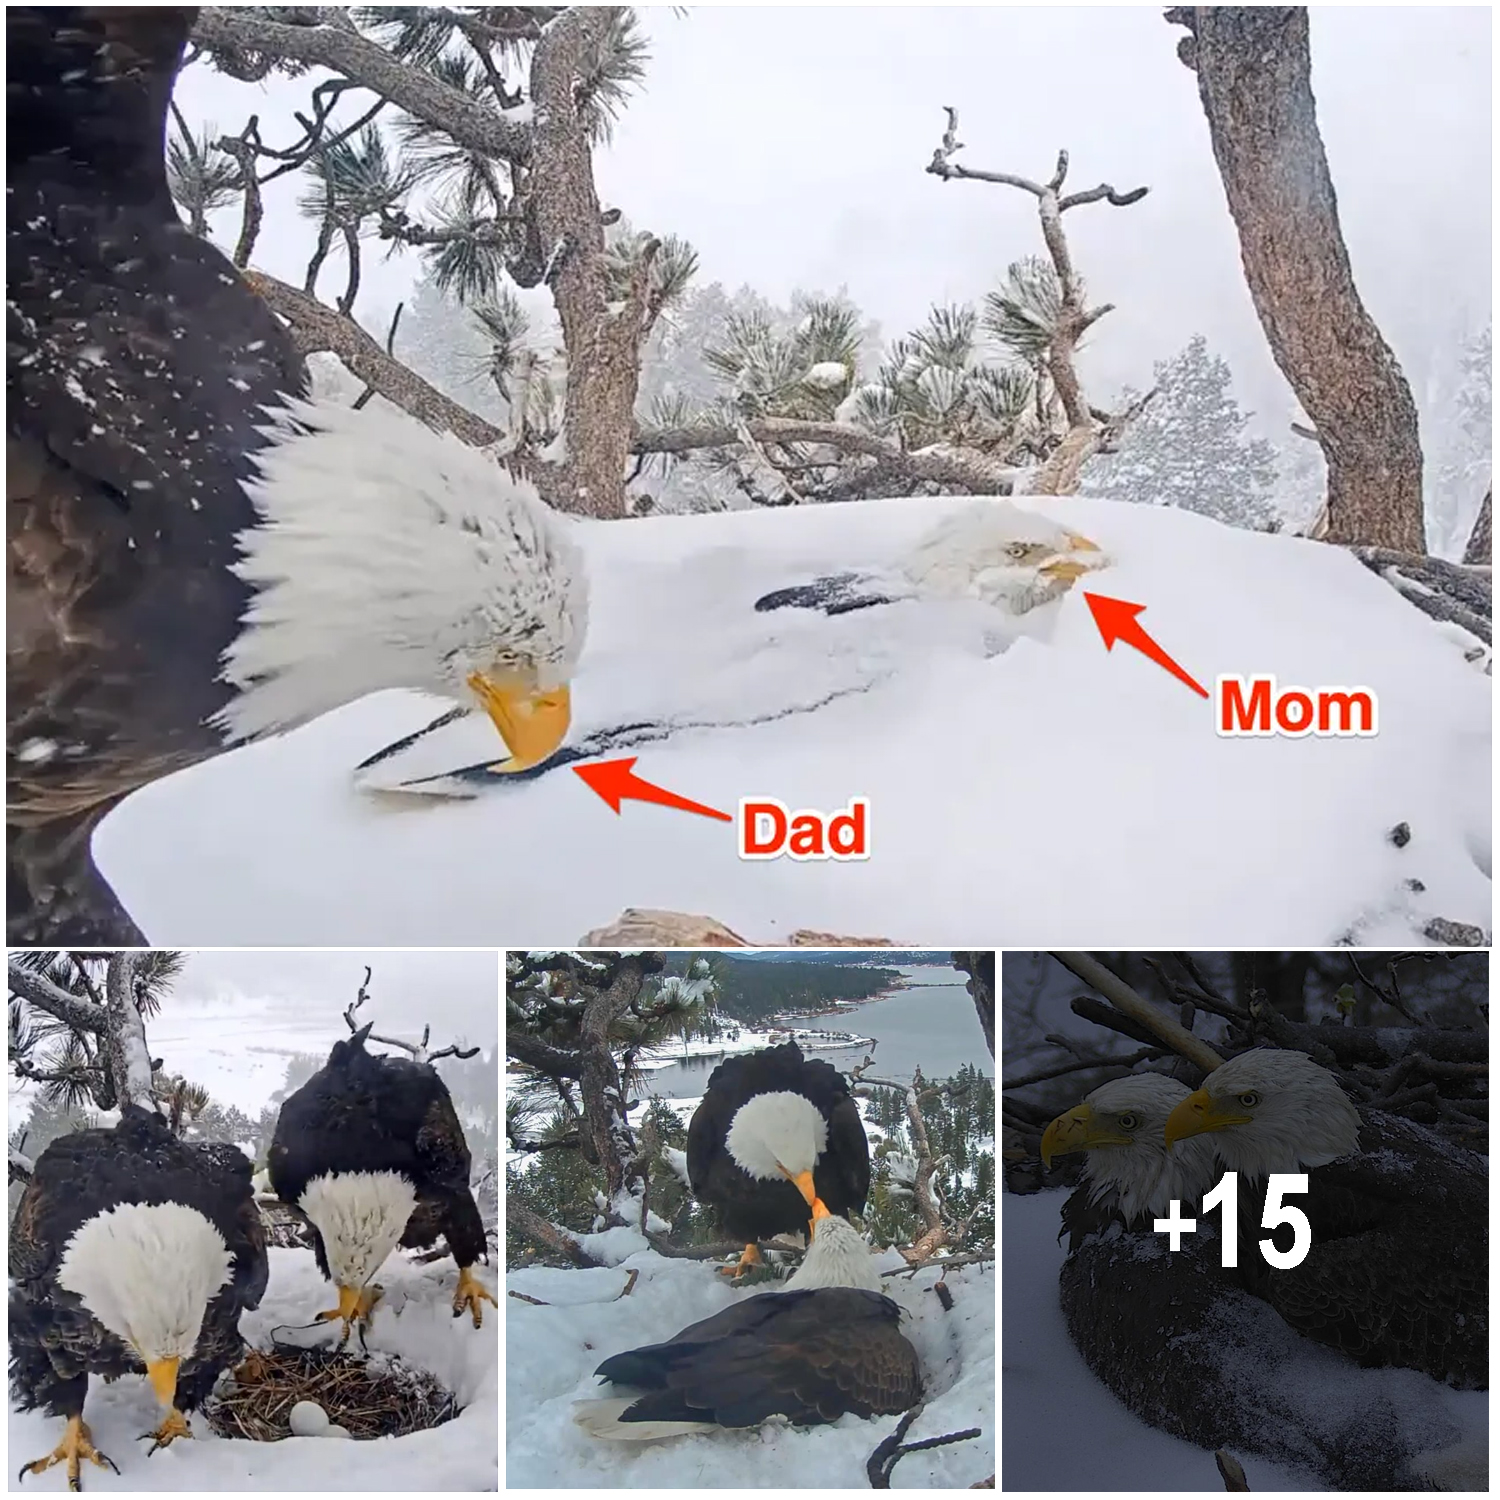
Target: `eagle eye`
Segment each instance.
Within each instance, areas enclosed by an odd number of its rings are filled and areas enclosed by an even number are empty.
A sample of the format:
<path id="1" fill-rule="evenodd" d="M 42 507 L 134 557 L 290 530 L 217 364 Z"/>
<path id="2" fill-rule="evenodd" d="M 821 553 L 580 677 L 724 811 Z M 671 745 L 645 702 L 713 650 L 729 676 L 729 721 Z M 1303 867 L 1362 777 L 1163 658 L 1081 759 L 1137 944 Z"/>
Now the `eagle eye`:
<path id="1" fill-rule="evenodd" d="M 1118 1122 L 1122 1129 L 1126 1131 L 1132 1131 L 1136 1129 L 1139 1123 L 1137 1117 L 1129 1113 L 1125 1113 L 1118 1116 Z"/>
<path id="2" fill-rule="evenodd" d="M 1006 547 L 1006 554 L 1015 559 L 1020 559 L 1026 556 L 1029 549 L 1026 543 L 1020 542 L 1013 542 Z"/>
<path id="3" fill-rule="evenodd" d="M 1247 1108 L 1255 1108 L 1260 1103 L 1260 1096 L 1255 1091 L 1248 1091 L 1238 1096 L 1240 1103 Z"/>

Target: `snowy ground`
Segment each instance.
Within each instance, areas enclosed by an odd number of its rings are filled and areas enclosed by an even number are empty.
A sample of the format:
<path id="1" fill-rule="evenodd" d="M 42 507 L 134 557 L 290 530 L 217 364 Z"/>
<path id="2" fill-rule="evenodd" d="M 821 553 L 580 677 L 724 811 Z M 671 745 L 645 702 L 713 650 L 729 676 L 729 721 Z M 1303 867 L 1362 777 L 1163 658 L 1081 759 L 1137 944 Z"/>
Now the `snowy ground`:
<path id="1" fill-rule="evenodd" d="M 605 1390 L 591 1373 L 608 1355 L 662 1339 L 754 1292 L 734 1291 L 704 1263 L 665 1259 L 648 1250 L 636 1250 L 609 1269 L 528 1268 L 507 1274 L 507 1288 L 550 1303 L 540 1308 L 513 1298 L 507 1301 L 506 1483 L 508 1488 L 868 1488 L 864 1463 L 899 1419 L 844 1417 L 829 1426 L 797 1430 L 778 1422 L 742 1432 L 721 1432 L 641 1445 L 606 1444 L 588 1438 L 571 1420 L 572 1403 Z M 946 1314 L 931 1289 L 937 1269 L 889 1280 L 884 1290 L 910 1314 L 902 1327 L 918 1351 L 929 1393 L 928 1406 L 908 1435 L 910 1442 L 978 1425 L 983 1435 L 975 1440 L 901 1458 L 891 1477 L 894 1488 L 963 1488 L 989 1476 L 995 1470 L 995 1281 L 993 1267 L 962 1267 L 947 1277 L 956 1305 Z M 619 1296 L 630 1268 L 641 1272 L 630 1297 Z M 879 1263 L 888 1270 L 901 1265 L 898 1252 L 887 1251 Z"/>
<path id="2" fill-rule="evenodd" d="M 761 594 L 835 571 L 893 565 L 942 517 L 977 501 L 907 500 L 581 525 L 595 599 L 589 642 L 574 686 L 574 738 L 645 721 L 674 725 L 666 739 L 636 747 L 638 776 L 729 811 L 741 796 L 773 795 L 792 807 L 841 808 L 853 795 L 871 798 L 873 857 L 860 863 L 740 861 L 731 825 L 630 802 L 618 817 L 564 765 L 493 790 L 474 803 L 378 798 L 353 787 L 352 768 L 393 739 L 426 725 L 442 706 L 410 694 L 375 695 L 284 738 L 223 757 L 136 793 L 102 824 L 95 843 L 104 872 L 154 942 L 197 943 L 573 944 L 632 905 L 709 914 L 762 943 L 801 927 L 929 944 L 988 941 L 1115 946 L 1414 945 L 1433 916 L 1490 927 L 1490 681 L 1467 665 L 1450 637 L 1347 554 L 1319 543 L 1239 531 L 1176 509 L 1071 498 L 1025 501 L 1094 538 L 1115 561 L 1090 587 L 1148 607 L 1141 623 L 1206 686 L 1220 673 L 1275 673 L 1283 685 L 1372 687 L 1379 696 L 1380 734 L 1360 740 L 1218 738 L 1209 704 L 1126 645 L 1107 653 L 1079 589 L 1030 617 L 1029 632 L 1002 651 L 1002 617 L 976 600 L 913 600 L 832 617 L 806 610 L 753 611 Z M 489 723 L 470 718 L 439 747 L 446 767 L 495 756 Z M 1400 849 L 1387 836 L 1401 822 L 1412 836 Z"/>
<path id="3" fill-rule="evenodd" d="M 1149 1426 L 1117 1400 L 1087 1367 L 1069 1337 L 1059 1303 L 1057 1280 L 1064 1254 L 1056 1239 L 1065 1191 L 1003 1195 L 1001 1210 L 1004 1318 L 1001 1402 L 1004 1426 L 1001 1483 L 1006 1490 L 1094 1492 L 1217 1491 L 1223 1487 L 1211 1452 Z M 1359 1370 L 1312 1347 L 1320 1377 L 1308 1396 L 1350 1413 L 1362 1412 L 1377 1388 L 1414 1421 L 1431 1414 L 1417 1409 L 1439 1402 L 1444 1415 L 1481 1446 L 1487 1441 L 1488 1392 L 1457 1392 L 1407 1370 Z M 1237 1453 L 1252 1490 L 1326 1490 L 1328 1485 L 1308 1470 L 1276 1464 L 1256 1453 Z"/>
<path id="4" fill-rule="evenodd" d="M 397 1253 L 378 1273 L 386 1292 L 367 1340 L 372 1354 L 394 1356 L 437 1377 L 465 1407 L 453 1423 L 408 1437 L 349 1442 L 326 1438 L 289 1438 L 272 1444 L 216 1437 L 200 1413 L 190 1418 L 195 1437 L 149 1455 L 137 1437 L 160 1421 L 160 1411 L 143 1377 L 128 1377 L 112 1385 L 91 1381 L 85 1414 L 97 1446 L 120 1466 L 120 1475 L 85 1465 L 85 1491 L 492 1491 L 498 1489 L 498 1320 L 492 1314 L 478 1331 L 467 1317 L 454 1320 L 450 1306 L 457 1273 L 449 1258 L 420 1267 Z M 274 1328 L 306 1324 L 333 1300 L 309 1250 L 270 1249 L 270 1283 L 261 1307 L 243 1318 L 242 1330 L 251 1345 L 267 1346 Z M 12 1474 L 20 1463 L 50 1451 L 62 1433 L 60 1420 L 10 1411 L 7 1448 Z M 27 1492 L 66 1491 L 64 1472 L 60 1466 L 25 1482 Z M 480 1265 L 475 1274 L 493 1287 L 492 1273 Z"/>

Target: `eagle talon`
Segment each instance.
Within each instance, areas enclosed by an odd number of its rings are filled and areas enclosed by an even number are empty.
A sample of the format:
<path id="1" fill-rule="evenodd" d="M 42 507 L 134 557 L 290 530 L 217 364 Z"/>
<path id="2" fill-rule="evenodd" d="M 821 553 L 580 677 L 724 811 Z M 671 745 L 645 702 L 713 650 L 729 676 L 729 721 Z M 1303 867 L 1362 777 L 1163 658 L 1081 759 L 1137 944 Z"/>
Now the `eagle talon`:
<path id="1" fill-rule="evenodd" d="M 497 1299 L 473 1276 L 470 1267 L 460 1267 L 458 1284 L 453 1301 L 453 1314 L 456 1319 L 466 1311 L 471 1314 L 474 1328 L 482 1328 L 482 1303 L 486 1301 L 498 1307 Z"/>
<path id="2" fill-rule="evenodd" d="M 383 1296 L 383 1287 L 371 1284 L 357 1292 L 350 1288 L 339 1287 L 340 1302 L 338 1307 L 320 1312 L 316 1315 L 317 1320 L 326 1321 L 342 1320 L 344 1326 L 338 1347 L 343 1348 L 357 1324 L 362 1335 L 369 1324 L 376 1306 Z"/>
<path id="3" fill-rule="evenodd" d="M 114 1461 L 94 1447 L 89 1429 L 80 1417 L 69 1418 L 63 1438 L 51 1454 L 23 1466 L 18 1473 L 18 1486 L 28 1474 L 39 1474 L 58 1463 L 67 1462 L 68 1488 L 74 1492 L 81 1492 L 80 1469 L 82 1460 L 87 1459 L 99 1467 L 108 1467 L 118 1475 L 120 1471 Z"/>
<path id="4" fill-rule="evenodd" d="M 140 1440 L 153 1439 L 152 1447 L 148 1451 L 148 1457 L 160 1448 L 168 1447 L 175 1439 L 183 1437 L 191 1439 L 193 1435 L 186 1417 L 174 1406 L 169 1411 L 158 1429 L 142 1434 Z"/>
<path id="5" fill-rule="evenodd" d="M 718 1274 L 732 1277 L 738 1279 L 751 1269 L 764 1263 L 757 1244 L 753 1243 L 745 1247 L 738 1262 L 732 1266 L 721 1266 L 717 1268 Z"/>

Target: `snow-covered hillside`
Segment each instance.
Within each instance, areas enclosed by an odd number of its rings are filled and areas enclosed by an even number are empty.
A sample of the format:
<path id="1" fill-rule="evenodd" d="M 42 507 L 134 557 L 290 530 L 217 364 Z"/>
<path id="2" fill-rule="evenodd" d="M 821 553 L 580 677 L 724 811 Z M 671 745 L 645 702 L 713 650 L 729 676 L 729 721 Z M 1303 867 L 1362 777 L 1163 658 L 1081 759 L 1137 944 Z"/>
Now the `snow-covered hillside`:
<path id="1" fill-rule="evenodd" d="M 373 1356 L 398 1356 L 405 1364 L 431 1372 L 465 1407 L 456 1419 L 426 1433 L 354 1442 L 308 1437 L 266 1443 L 218 1438 L 200 1413 L 190 1418 L 194 1436 L 150 1455 L 137 1438 L 160 1422 L 161 1414 L 143 1375 L 108 1384 L 92 1379 L 85 1411 L 96 1445 L 119 1465 L 120 1475 L 85 1465 L 84 1491 L 443 1491 L 492 1491 L 498 1489 L 498 1320 L 491 1316 L 480 1331 L 451 1311 L 456 1273 L 451 1258 L 420 1266 L 397 1251 L 377 1278 L 386 1290 L 366 1341 Z M 250 1345 L 267 1347 L 274 1329 L 303 1326 L 330 1303 L 329 1285 L 318 1271 L 311 1250 L 271 1248 L 269 1286 L 259 1309 L 245 1315 L 241 1327 Z M 12 1467 L 50 1451 L 62 1434 L 62 1421 L 36 1413 L 9 1412 L 8 1451 Z M 25 1482 L 28 1493 L 66 1490 L 61 1467 Z M 476 1273 L 491 1286 L 493 1274 L 481 1266 Z"/>
<path id="2" fill-rule="evenodd" d="M 647 1249 L 625 1254 L 617 1267 L 594 1269 L 528 1268 L 507 1274 L 507 1287 L 549 1305 L 507 1299 L 506 1482 L 508 1488 L 867 1488 L 865 1461 L 897 1424 L 897 1417 L 862 1420 L 849 1415 L 828 1426 L 798 1429 L 776 1421 L 754 1430 L 694 1435 L 651 1444 L 602 1443 L 588 1436 L 572 1422 L 572 1404 L 604 1390 L 591 1373 L 608 1355 L 662 1339 L 754 1292 L 733 1289 L 704 1262 L 666 1259 Z M 927 1407 L 907 1435 L 908 1442 L 972 1427 L 983 1429 L 977 1439 L 903 1457 L 892 1472 L 894 1488 L 964 1488 L 993 1474 L 995 1466 L 995 1268 L 971 1266 L 955 1269 L 947 1278 L 956 1305 L 946 1314 L 931 1287 L 939 1275 L 936 1268 L 887 1280 L 884 1290 L 908 1312 L 902 1328 L 918 1351 L 928 1395 Z M 894 1249 L 880 1257 L 882 1270 L 899 1268 L 900 1256 Z M 632 1268 L 640 1273 L 629 1296 L 620 1295 Z"/>
<path id="3" fill-rule="evenodd" d="M 1322 543 L 1235 530 L 1181 510 L 1070 497 L 1024 500 L 1095 540 L 1114 560 L 1087 587 L 1147 607 L 1141 623 L 1198 680 L 1273 672 L 1282 685 L 1370 687 L 1379 697 L 1379 734 L 1363 739 L 1219 738 L 1211 705 L 1125 644 L 1107 652 L 1080 589 L 1030 615 L 1022 636 L 978 599 L 913 599 L 830 617 L 814 609 L 754 610 L 765 593 L 848 569 L 891 568 L 942 518 L 983 500 L 906 500 L 580 525 L 594 592 L 589 641 L 574 686 L 573 743 L 612 731 L 608 754 L 639 755 L 638 776 L 729 812 L 746 795 L 832 812 L 859 795 L 871 799 L 872 858 L 856 862 L 740 860 L 730 824 L 631 802 L 618 817 L 564 764 L 495 786 L 473 802 L 381 797 L 354 787 L 353 767 L 389 742 L 425 726 L 444 705 L 408 694 L 375 695 L 285 737 L 216 760 L 134 794 L 102 824 L 95 843 L 103 870 L 154 942 L 572 944 L 633 906 L 709 914 L 755 941 L 773 942 L 799 927 L 930 944 L 974 941 L 1135 946 L 1418 944 L 1433 917 L 1490 927 L 1490 680 L 1469 666 L 1452 638 L 1351 557 Z M 422 745 L 429 772 L 498 758 L 489 722 L 473 716 Z"/>

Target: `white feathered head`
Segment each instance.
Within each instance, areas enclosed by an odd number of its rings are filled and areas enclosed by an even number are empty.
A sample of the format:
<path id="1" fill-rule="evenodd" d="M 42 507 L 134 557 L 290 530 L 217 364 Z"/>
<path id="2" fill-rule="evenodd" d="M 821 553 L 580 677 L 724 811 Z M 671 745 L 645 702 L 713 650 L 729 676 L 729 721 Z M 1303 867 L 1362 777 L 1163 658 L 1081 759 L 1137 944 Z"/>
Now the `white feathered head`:
<path id="1" fill-rule="evenodd" d="M 1096 1203 L 1113 1194 L 1122 1213 L 1129 1219 L 1143 1213 L 1166 1214 L 1173 1199 L 1195 1202 L 1213 1183 L 1213 1150 L 1208 1142 L 1189 1143 L 1170 1154 L 1163 1131 L 1173 1110 L 1190 1095 L 1187 1086 L 1161 1074 L 1145 1073 L 1113 1080 L 1092 1091 L 1083 1102 L 1051 1121 L 1041 1140 L 1043 1164 L 1049 1166 L 1055 1157 L 1079 1151 L 1086 1153 L 1085 1176 L 1089 1186 L 1089 1201 Z"/>
<path id="2" fill-rule="evenodd" d="M 243 557 L 234 569 L 254 590 L 239 634 L 224 654 L 223 678 L 239 690 L 217 719 L 233 742 L 284 731 L 374 691 L 401 687 L 482 706 L 511 750 L 510 771 L 545 761 L 565 736 L 570 718 L 569 681 L 583 649 L 589 596 L 581 554 L 569 533 L 574 524 L 545 506 L 529 483 L 511 474 L 497 458 L 404 415 L 321 402 L 293 401 L 272 414 L 269 445 L 256 456 L 260 475 L 246 487 L 261 520 L 239 537 Z"/>
<path id="3" fill-rule="evenodd" d="M 1359 1114 L 1332 1074 L 1299 1051 L 1259 1047 L 1231 1059 L 1212 1072 L 1201 1087 L 1178 1103 L 1166 1123 L 1167 1144 L 1188 1143 L 1202 1134 L 1210 1138 L 1222 1167 L 1258 1180 L 1276 1172 L 1293 1173 L 1321 1166 L 1358 1150 Z"/>

